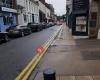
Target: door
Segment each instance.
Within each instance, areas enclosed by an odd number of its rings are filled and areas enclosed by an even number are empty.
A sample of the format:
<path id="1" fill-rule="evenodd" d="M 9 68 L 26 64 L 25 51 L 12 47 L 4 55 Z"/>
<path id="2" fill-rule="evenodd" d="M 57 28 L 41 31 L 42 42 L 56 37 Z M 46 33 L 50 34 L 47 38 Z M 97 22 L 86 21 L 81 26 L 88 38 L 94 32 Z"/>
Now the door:
<path id="1" fill-rule="evenodd" d="M 34 14 L 32 14 L 32 20 L 34 24 Z"/>

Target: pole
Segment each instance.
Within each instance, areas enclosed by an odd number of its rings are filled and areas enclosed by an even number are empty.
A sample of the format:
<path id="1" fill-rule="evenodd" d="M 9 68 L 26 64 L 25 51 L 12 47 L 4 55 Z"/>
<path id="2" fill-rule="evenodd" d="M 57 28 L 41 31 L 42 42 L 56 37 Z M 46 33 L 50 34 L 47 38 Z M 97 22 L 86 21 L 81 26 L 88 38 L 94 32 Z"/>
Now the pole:
<path id="1" fill-rule="evenodd" d="M 43 76 L 44 76 L 44 80 L 56 80 L 56 71 L 52 69 L 46 69 L 45 71 L 44 69 Z"/>

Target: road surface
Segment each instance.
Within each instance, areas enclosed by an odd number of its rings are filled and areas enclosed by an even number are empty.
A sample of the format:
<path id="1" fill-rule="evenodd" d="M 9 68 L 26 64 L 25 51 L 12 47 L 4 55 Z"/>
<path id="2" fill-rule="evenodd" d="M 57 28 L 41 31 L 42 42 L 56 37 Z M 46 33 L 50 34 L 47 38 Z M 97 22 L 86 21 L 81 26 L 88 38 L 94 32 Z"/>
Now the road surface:
<path id="1" fill-rule="evenodd" d="M 31 35 L 20 38 L 15 39 L 9 42 L 5 43 L 1 45 L 0 46 L 0 80 L 14 80 L 17 76 L 25 67 L 31 60 L 36 54 L 36 49 L 45 43 L 55 32 L 59 30 L 59 28 L 58 28 L 59 26 L 54 26 L 49 28 L 36 33 L 31 34 Z"/>

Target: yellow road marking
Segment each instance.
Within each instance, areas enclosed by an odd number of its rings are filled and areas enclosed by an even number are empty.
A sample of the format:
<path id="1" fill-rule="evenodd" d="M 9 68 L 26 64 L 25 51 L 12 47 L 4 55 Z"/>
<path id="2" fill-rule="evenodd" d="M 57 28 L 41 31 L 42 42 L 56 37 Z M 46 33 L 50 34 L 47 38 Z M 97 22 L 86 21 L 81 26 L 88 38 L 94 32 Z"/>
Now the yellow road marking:
<path id="1" fill-rule="evenodd" d="M 39 55 L 37 54 L 33 59 L 24 69 L 19 75 L 16 79 L 17 80 L 21 80 L 21 78 L 29 68 L 32 64 L 33 63 L 34 63 L 36 59 L 37 59 Z"/>
<path id="2" fill-rule="evenodd" d="M 49 38 L 46 43 L 45 42 L 43 46 L 44 50 L 41 54 L 42 55 L 38 54 L 32 59 L 32 60 L 24 69 L 18 76 L 18 78 L 17 76 L 15 80 L 27 80 L 30 75 L 36 66 L 39 62 L 46 51 L 52 42 L 54 38 L 55 38 L 59 31 L 56 33 L 51 37 L 50 36 L 50 40 Z M 60 29 L 61 29 L 61 28 L 60 27 Z"/>

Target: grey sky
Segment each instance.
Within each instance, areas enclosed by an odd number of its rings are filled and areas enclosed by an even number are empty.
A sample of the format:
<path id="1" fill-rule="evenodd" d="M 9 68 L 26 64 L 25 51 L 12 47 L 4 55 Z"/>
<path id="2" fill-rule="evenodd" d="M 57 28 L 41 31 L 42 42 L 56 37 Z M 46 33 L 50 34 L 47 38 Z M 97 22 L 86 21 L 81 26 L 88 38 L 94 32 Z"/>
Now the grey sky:
<path id="1" fill-rule="evenodd" d="M 65 14 L 66 10 L 66 0 L 46 0 L 46 2 L 53 4 L 53 5 L 55 9 L 55 13 L 58 15 L 60 15 Z"/>

